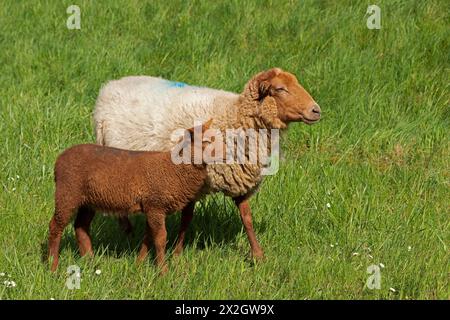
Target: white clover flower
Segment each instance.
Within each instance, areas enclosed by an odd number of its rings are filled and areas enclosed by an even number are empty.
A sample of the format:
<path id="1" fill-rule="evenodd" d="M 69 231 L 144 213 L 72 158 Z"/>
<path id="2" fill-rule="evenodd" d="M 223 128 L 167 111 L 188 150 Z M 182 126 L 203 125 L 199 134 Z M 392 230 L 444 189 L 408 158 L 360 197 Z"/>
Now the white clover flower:
<path id="1" fill-rule="evenodd" d="M 381 268 L 385 268 L 385 265 L 383 263 L 379 263 L 379 265 Z"/>
<path id="2" fill-rule="evenodd" d="M 5 276 L 5 274 L 6 273 L 2 272 L 0 274 L 1 277 Z"/>
<path id="3" fill-rule="evenodd" d="M 95 272 L 96 275 L 99 275 L 103 272 L 99 269 L 97 269 Z"/>
<path id="4" fill-rule="evenodd" d="M 16 283 L 13 281 L 6 280 L 2 283 L 8 288 L 16 287 Z"/>
<path id="5" fill-rule="evenodd" d="M 331 208 L 331 204 L 329 203 L 327 203 L 326 206 L 327 208 Z"/>
<path id="6" fill-rule="evenodd" d="M 408 246 L 408 251 L 411 251 L 412 249 L 412 247 L 410 246 Z"/>
<path id="7" fill-rule="evenodd" d="M 335 246 L 333 244 L 329 244 L 331 245 L 329 246 L 333 248 Z"/>

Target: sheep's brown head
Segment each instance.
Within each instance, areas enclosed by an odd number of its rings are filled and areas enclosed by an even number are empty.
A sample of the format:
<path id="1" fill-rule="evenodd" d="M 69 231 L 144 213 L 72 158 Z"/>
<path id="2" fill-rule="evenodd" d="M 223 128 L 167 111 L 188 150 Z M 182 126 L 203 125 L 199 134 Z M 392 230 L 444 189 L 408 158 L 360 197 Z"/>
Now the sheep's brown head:
<path id="1" fill-rule="evenodd" d="M 284 127 L 291 122 L 297 122 L 301 121 L 307 124 L 312 124 L 320 120 L 321 110 L 319 106 L 310 95 L 299 83 L 296 77 L 292 74 L 284 71 L 278 68 L 274 68 L 258 74 L 246 84 L 252 99 L 257 100 L 261 102 L 261 112 L 266 119 L 268 116 L 264 114 L 264 107 L 276 103 L 277 121 L 281 121 L 280 127 Z"/>

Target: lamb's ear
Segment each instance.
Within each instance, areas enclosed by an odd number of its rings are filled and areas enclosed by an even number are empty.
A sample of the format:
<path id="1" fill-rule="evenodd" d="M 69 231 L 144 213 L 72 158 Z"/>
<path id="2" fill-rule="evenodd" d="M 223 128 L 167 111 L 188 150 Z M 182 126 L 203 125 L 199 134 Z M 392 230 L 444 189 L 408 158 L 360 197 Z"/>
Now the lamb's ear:
<path id="1" fill-rule="evenodd" d="M 202 128 L 202 133 L 206 132 L 210 127 L 212 123 L 213 119 L 212 118 L 207 121 L 208 122 L 203 123 Z"/>
<path id="2" fill-rule="evenodd" d="M 191 140 L 194 136 L 194 133 L 195 127 L 191 127 L 191 128 L 186 129 L 188 133 L 191 138 Z"/>
<path id="3" fill-rule="evenodd" d="M 266 71 L 260 73 L 253 77 L 247 84 L 246 88 L 251 96 L 255 100 L 261 100 L 265 98 L 268 94 L 270 90 L 271 84 L 271 80 L 278 75 L 283 71 L 279 68 L 273 68 Z"/>

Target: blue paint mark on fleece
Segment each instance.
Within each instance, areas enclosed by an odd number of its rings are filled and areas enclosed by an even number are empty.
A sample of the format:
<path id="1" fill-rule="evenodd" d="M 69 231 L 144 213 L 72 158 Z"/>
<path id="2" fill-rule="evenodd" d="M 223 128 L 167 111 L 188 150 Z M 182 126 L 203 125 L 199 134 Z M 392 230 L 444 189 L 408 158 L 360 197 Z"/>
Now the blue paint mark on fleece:
<path id="1" fill-rule="evenodd" d="M 173 87 L 180 88 L 187 86 L 187 84 L 182 82 L 170 81 L 169 82 L 169 87 Z"/>

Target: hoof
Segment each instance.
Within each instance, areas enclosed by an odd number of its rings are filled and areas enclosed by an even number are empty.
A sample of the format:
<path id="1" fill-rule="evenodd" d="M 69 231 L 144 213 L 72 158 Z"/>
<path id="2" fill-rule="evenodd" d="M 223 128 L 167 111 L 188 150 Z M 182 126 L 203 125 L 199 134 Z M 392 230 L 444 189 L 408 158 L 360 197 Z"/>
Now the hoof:
<path id="1" fill-rule="evenodd" d="M 175 256 L 180 256 L 182 254 L 183 250 L 183 248 L 182 247 L 178 247 L 178 246 L 174 249 L 173 254 Z"/>
<path id="2" fill-rule="evenodd" d="M 168 270 L 168 266 L 167 265 L 163 265 L 165 266 L 162 266 L 159 272 L 159 276 L 163 276 L 167 274 Z"/>
<path id="3" fill-rule="evenodd" d="M 265 259 L 264 253 L 261 251 L 256 251 L 258 252 L 253 252 L 251 255 L 252 260 L 260 262 L 260 261 L 264 261 Z"/>

